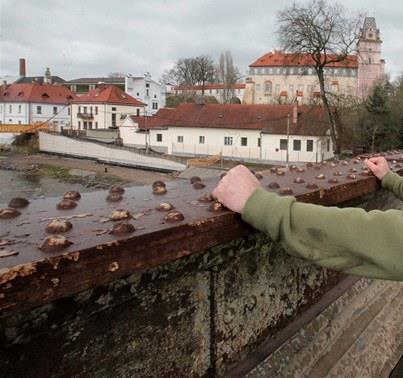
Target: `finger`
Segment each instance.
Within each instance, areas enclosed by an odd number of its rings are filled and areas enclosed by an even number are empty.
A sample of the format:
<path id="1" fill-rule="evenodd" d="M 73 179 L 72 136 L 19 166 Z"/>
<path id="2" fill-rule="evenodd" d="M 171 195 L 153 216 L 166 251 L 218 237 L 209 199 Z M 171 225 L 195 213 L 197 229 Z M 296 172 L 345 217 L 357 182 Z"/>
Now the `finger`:
<path id="1" fill-rule="evenodd" d="M 366 160 L 365 163 L 370 170 L 372 171 L 377 170 L 377 165 L 373 162 L 370 160 Z"/>

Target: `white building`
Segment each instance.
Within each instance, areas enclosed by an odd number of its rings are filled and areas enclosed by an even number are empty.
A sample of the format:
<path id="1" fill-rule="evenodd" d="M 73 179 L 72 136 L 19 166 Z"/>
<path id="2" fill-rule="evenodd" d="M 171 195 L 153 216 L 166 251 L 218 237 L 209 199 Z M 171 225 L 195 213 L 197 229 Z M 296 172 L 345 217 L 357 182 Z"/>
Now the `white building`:
<path id="1" fill-rule="evenodd" d="M 205 105 L 181 104 L 178 108 L 159 113 L 147 121 L 146 126 L 143 118 L 127 117 L 119 130 L 124 144 L 139 147 L 145 147 L 146 143 L 154 150 L 174 155 L 193 156 L 201 156 L 221 154 L 225 157 L 240 160 L 275 162 L 284 162 L 288 159 L 293 162 L 316 162 L 333 157 L 333 147 L 329 132 L 325 113 L 322 108 L 292 105 L 225 105 L 211 104 Z M 287 135 L 287 123 L 289 132 Z"/>
<path id="2" fill-rule="evenodd" d="M 145 112 L 149 115 L 156 114 L 159 109 L 165 107 L 165 87 L 151 78 L 153 77 L 148 73 L 141 76 L 126 75 L 118 77 L 95 77 L 74 79 L 66 82 L 65 84 L 72 91 L 78 95 L 86 94 L 100 86 L 113 85 L 119 88 L 139 101 L 145 104 Z"/>
<path id="3" fill-rule="evenodd" d="M 74 130 L 81 130 L 102 129 L 117 128 L 121 124 L 121 119 L 127 115 L 134 115 L 139 116 L 144 114 L 144 109 L 145 105 L 115 86 L 111 85 L 109 86 L 99 86 L 88 93 L 78 97 L 72 102 L 71 109 L 71 128 Z"/>
<path id="4" fill-rule="evenodd" d="M 67 88 L 62 86 L 54 85 L 32 83 L 30 84 L 14 84 L 7 86 L 3 86 L 0 92 L 0 123 L 5 124 L 24 124 L 45 123 L 52 124 L 58 132 L 62 127 L 70 127 L 70 102 L 77 97 Z"/>
<path id="5" fill-rule="evenodd" d="M 182 85 L 176 86 L 170 89 L 175 95 L 182 94 L 194 94 L 200 96 L 211 96 L 215 97 L 218 102 L 222 104 L 225 103 L 236 102 L 243 103 L 244 101 L 245 83 L 239 83 L 233 84 L 229 86 L 219 83 L 214 83 L 212 84 L 206 84 L 204 87 L 200 85 L 190 86 Z"/>

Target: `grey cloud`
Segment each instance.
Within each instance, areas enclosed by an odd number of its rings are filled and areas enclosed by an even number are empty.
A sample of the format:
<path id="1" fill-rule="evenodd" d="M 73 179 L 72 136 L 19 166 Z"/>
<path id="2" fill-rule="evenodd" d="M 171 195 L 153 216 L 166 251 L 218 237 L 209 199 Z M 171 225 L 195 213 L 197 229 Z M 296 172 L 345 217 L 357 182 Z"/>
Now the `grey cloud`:
<path id="1" fill-rule="evenodd" d="M 47 66 L 51 67 L 52 73 L 68 79 L 83 76 L 105 75 L 114 71 L 137 74 L 149 71 L 156 79 L 179 58 L 203 54 L 210 55 L 217 60 L 221 51 L 230 50 L 241 72 L 245 72 L 248 65 L 261 55 L 277 47 L 275 13 L 293 0 L 275 3 L 263 0 L 238 1 L 228 0 L 215 1 L 211 0 L 138 0 L 134 1 L 118 0 L 113 1 L 99 0 L 72 0 L 68 2 L 53 0 L 1 0 L 0 5 L 1 38 L 0 43 L 0 75 L 17 73 L 19 56 L 27 58 L 29 75 L 41 75 Z M 365 4 L 367 15 L 375 15 L 384 40 L 383 55 L 387 62 L 387 70 L 395 76 L 403 70 L 403 65 L 400 58 L 403 54 L 401 16 L 403 12 L 403 4 L 397 1 L 382 1 L 368 0 Z M 343 4 L 353 11 L 363 11 L 362 2 L 357 0 L 342 0 Z"/>

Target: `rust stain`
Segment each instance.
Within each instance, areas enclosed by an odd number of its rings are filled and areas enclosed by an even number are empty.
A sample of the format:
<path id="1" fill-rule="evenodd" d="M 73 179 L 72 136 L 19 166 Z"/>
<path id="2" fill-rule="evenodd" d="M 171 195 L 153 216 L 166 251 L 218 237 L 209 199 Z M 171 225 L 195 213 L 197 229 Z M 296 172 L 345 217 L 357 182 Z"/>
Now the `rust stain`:
<path id="1" fill-rule="evenodd" d="M 18 276 L 24 277 L 32 274 L 36 272 L 36 263 L 32 262 L 33 263 L 21 264 L 23 265 L 18 265 L 12 268 L 4 268 L 0 270 L 0 284 L 4 284 L 15 279 Z"/>

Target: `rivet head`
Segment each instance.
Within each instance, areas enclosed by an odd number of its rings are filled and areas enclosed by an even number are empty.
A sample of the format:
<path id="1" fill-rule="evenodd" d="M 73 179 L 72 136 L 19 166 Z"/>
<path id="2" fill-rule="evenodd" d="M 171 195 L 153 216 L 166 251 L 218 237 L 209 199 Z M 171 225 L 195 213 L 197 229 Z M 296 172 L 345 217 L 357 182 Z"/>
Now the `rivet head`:
<path id="1" fill-rule="evenodd" d="M 316 170 L 320 170 L 321 168 L 322 167 L 318 164 L 316 164 L 316 166 L 315 164 L 313 168 Z"/>
<path id="2" fill-rule="evenodd" d="M 193 188 L 198 190 L 201 189 L 205 188 L 206 185 L 200 181 L 197 181 L 193 183 Z"/>
<path id="3" fill-rule="evenodd" d="M 298 167 L 296 170 L 296 172 L 301 173 L 305 172 L 305 169 L 301 167 Z"/>
<path id="4" fill-rule="evenodd" d="M 109 219 L 113 221 L 117 221 L 127 219 L 133 218 L 128 210 L 121 209 L 117 209 L 113 211 L 109 218 Z"/>
<path id="5" fill-rule="evenodd" d="M 64 199 L 57 204 L 57 209 L 61 210 L 65 210 L 74 208 L 78 205 L 77 204 L 75 201 L 68 199 Z"/>
<path id="6" fill-rule="evenodd" d="M 312 190 L 319 189 L 318 185 L 314 183 L 308 183 L 306 186 L 306 188 Z"/>
<path id="7" fill-rule="evenodd" d="M 175 210 L 170 212 L 164 217 L 164 220 L 167 222 L 176 222 L 184 220 L 184 215 L 180 212 Z"/>
<path id="8" fill-rule="evenodd" d="M 81 194 L 77 191 L 69 191 L 64 194 L 63 199 L 67 199 L 76 201 L 81 199 Z"/>
<path id="9" fill-rule="evenodd" d="M 135 228 L 131 223 L 121 222 L 116 224 L 112 227 L 112 229 L 109 233 L 113 235 L 119 236 L 129 234 L 134 232 L 135 230 Z"/>
<path id="10" fill-rule="evenodd" d="M 215 201 L 217 202 L 212 203 L 209 207 L 209 211 L 214 212 L 220 212 L 224 210 L 224 206 L 219 202 Z"/>
<path id="11" fill-rule="evenodd" d="M 320 174 L 316 176 L 316 179 L 321 179 L 321 180 L 326 178 L 324 174 Z"/>
<path id="12" fill-rule="evenodd" d="M 72 227 L 72 223 L 68 221 L 61 219 L 53 219 L 46 227 L 46 232 L 51 233 L 61 233 L 69 231 Z"/>
<path id="13" fill-rule="evenodd" d="M 309 162 L 307 163 L 306 164 L 307 169 L 308 168 L 312 168 L 313 167 L 313 163 Z"/>
<path id="14" fill-rule="evenodd" d="M 163 181 L 159 180 L 155 181 L 154 181 L 152 185 L 153 190 L 156 187 L 166 187 L 166 185 Z"/>
<path id="15" fill-rule="evenodd" d="M 263 175 L 259 172 L 257 172 L 254 174 L 255 176 L 258 180 L 262 180 L 263 179 Z"/>
<path id="16" fill-rule="evenodd" d="M 20 197 L 16 197 L 12 199 L 11 199 L 8 205 L 11 208 L 24 208 L 29 205 L 30 202 L 25 198 Z"/>
<path id="17" fill-rule="evenodd" d="M 120 193 L 114 192 L 113 193 L 109 193 L 106 199 L 109 202 L 116 202 L 121 201 L 123 197 L 122 196 Z"/>
<path id="18" fill-rule="evenodd" d="M 190 183 L 193 184 L 196 182 L 202 181 L 202 179 L 198 176 L 194 176 L 190 178 Z"/>
<path id="19" fill-rule="evenodd" d="M 333 174 L 333 176 L 341 176 L 344 174 L 340 171 L 334 171 Z"/>
<path id="20" fill-rule="evenodd" d="M 284 176 L 285 175 L 285 171 L 280 169 L 277 169 L 276 173 L 278 177 L 279 176 Z"/>
<path id="21" fill-rule="evenodd" d="M 334 184 L 338 183 L 338 179 L 336 178 L 332 178 L 328 180 L 328 183 L 333 184 Z"/>
<path id="22" fill-rule="evenodd" d="M 292 189 L 288 187 L 282 187 L 284 188 L 280 188 L 278 192 L 281 195 L 292 195 L 293 193 Z"/>
<path id="23" fill-rule="evenodd" d="M 9 219 L 14 218 L 20 215 L 21 213 L 17 210 L 13 208 L 2 208 L 4 209 L 0 209 L 0 219 Z"/>
<path id="24" fill-rule="evenodd" d="M 331 165 L 330 166 L 333 168 L 337 166 L 337 164 L 333 162 L 329 164 Z"/>
<path id="25" fill-rule="evenodd" d="M 360 164 L 360 160 L 358 159 L 354 159 L 353 162 L 355 164 Z"/>
<path id="26" fill-rule="evenodd" d="M 66 237 L 59 235 L 54 235 L 47 237 L 39 248 L 41 251 L 46 252 L 55 252 L 64 249 L 68 247 L 73 243 L 66 238 Z"/>
<path id="27" fill-rule="evenodd" d="M 354 180 L 358 177 L 354 174 L 348 174 L 347 177 L 347 179 L 352 180 Z"/>
<path id="28" fill-rule="evenodd" d="M 109 193 L 117 193 L 122 195 L 124 193 L 125 189 L 121 186 L 117 185 L 113 185 L 109 190 Z"/>
<path id="29" fill-rule="evenodd" d="M 297 168 L 297 166 L 295 165 L 290 165 L 289 168 L 290 171 L 295 171 Z"/>
<path id="30" fill-rule="evenodd" d="M 169 211 L 174 209 L 174 207 L 171 203 L 167 202 L 163 202 L 161 203 L 155 208 L 159 211 Z"/>
<path id="31" fill-rule="evenodd" d="M 205 203 L 214 201 L 214 199 L 212 195 L 210 194 L 204 193 L 206 194 L 204 194 L 200 197 L 198 199 L 199 202 Z"/>
<path id="32" fill-rule="evenodd" d="M 301 183 L 305 183 L 305 180 L 304 179 L 300 177 L 296 177 L 294 180 L 294 183 L 301 184 Z"/>
<path id="33" fill-rule="evenodd" d="M 154 186 L 153 189 L 153 194 L 158 195 L 162 195 L 167 193 L 167 190 L 165 186 Z"/>
<path id="34" fill-rule="evenodd" d="M 270 170 L 271 173 L 277 173 L 277 168 L 275 167 L 271 167 Z"/>
<path id="35" fill-rule="evenodd" d="M 355 168 L 350 168 L 349 171 L 351 173 L 356 173 L 357 171 L 357 169 Z"/>
<path id="36" fill-rule="evenodd" d="M 268 184 L 268 188 L 272 189 L 276 189 L 280 188 L 280 185 L 276 182 L 272 182 Z"/>
<path id="37" fill-rule="evenodd" d="M 349 162 L 345 160 L 343 160 L 342 162 L 342 166 L 343 165 L 345 166 L 349 164 Z"/>

